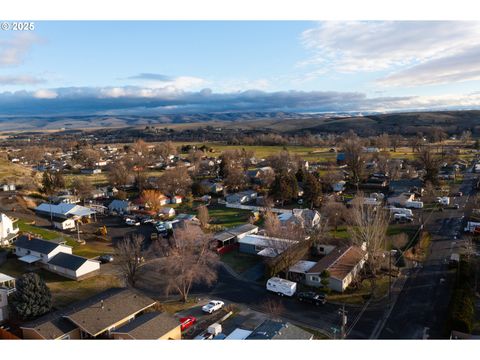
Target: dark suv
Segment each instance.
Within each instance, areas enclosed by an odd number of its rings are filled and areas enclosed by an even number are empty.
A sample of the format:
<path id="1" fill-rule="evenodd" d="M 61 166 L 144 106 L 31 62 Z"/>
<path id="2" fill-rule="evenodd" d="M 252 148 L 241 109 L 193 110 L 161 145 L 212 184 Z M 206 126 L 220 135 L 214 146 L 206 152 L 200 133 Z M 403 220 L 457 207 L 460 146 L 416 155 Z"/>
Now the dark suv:
<path id="1" fill-rule="evenodd" d="M 321 305 L 326 303 L 326 296 L 323 294 L 318 294 L 314 292 L 301 292 L 297 294 L 297 297 L 299 301 L 311 303 L 317 306 Z"/>

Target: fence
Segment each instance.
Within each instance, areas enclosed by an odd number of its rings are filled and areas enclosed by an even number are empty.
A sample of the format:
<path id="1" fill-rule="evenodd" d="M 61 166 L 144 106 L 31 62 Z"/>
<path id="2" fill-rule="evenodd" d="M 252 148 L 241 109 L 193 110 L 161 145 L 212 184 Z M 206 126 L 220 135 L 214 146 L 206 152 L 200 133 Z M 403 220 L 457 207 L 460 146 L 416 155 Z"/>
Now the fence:
<path id="1" fill-rule="evenodd" d="M 222 200 L 218 200 L 219 205 L 220 204 L 224 204 L 226 207 L 253 211 L 265 211 L 268 209 L 265 207 L 249 205 L 245 205 L 237 203 L 227 203 L 226 201 Z M 292 209 L 287 209 L 269 208 L 269 210 L 275 213 L 292 213 Z"/>

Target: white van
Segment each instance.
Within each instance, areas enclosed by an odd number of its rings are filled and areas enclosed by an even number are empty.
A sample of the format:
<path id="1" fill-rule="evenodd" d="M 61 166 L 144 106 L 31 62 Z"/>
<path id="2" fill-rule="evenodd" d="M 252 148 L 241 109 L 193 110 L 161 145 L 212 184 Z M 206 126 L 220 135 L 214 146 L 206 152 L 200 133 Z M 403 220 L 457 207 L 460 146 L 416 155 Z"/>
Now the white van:
<path id="1" fill-rule="evenodd" d="M 403 214 L 409 217 L 413 217 L 413 213 L 411 209 L 403 208 L 390 207 L 389 210 L 391 214 Z"/>
<path id="2" fill-rule="evenodd" d="M 296 291 L 297 283 L 280 278 L 276 277 L 272 277 L 267 281 L 266 288 L 269 291 L 276 293 L 281 296 L 292 296 L 294 295 Z"/>

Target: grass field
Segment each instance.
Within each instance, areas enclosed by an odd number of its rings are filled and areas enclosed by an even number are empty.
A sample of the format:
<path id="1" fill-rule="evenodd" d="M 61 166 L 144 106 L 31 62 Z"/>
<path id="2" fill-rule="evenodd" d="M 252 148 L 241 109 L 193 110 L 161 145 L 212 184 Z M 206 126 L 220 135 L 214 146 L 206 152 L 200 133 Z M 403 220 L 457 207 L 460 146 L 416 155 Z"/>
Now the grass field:
<path id="1" fill-rule="evenodd" d="M 213 205 L 208 207 L 210 218 L 211 220 L 211 224 L 220 225 L 224 227 L 231 227 L 247 223 L 251 215 L 251 211 L 247 210 L 228 208 L 224 206 L 220 205 Z"/>
<path id="2" fill-rule="evenodd" d="M 101 274 L 92 278 L 79 281 L 70 280 L 45 270 L 32 268 L 16 259 L 8 259 L 5 263 L 0 266 L 0 272 L 7 274 L 16 278 L 18 278 L 23 274 L 33 269 L 45 281 L 51 292 L 53 297 L 53 302 L 55 307 L 62 307 L 72 302 L 81 300 L 107 289 L 113 287 L 121 285 L 116 277 L 112 275 Z"/>
<path id="3" fill-rule="evenodd" d="M 29 224 L 24 220 L 20 219 L 18 222 L 18 226 L 21 232 L 28 232 L 39 236 L 44 239 L 49 240 L 57 239 L 61 238 L 66 241 L 67 245 L 72 246 L 72 250 L 74 254 L 88 258 L 92 258 L 100 255 L 106 253 L 110 253 L 113 251 L 112 248 L 111 243 L 94 241 L 87 241 L 85 245 L 81 245 L 74 239 L 70 236 L 56 231 L 47 229 L 33 225 Z"/>

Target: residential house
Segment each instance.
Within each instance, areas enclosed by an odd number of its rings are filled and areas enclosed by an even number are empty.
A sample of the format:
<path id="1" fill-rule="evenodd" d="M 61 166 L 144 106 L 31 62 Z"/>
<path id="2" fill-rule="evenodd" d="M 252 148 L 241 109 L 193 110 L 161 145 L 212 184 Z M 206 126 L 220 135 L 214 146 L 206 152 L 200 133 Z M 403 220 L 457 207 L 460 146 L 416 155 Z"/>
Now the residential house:
<path id="1" fill-rule="evenodd" d="M 87 258 L 67 253 L 60 252 L 51 259 L 46 265 L 47 270 L 68 278 L 75 280 L 82 280 L 97 275 L 100 269 L 100 262 L 95 260 L 87 259 Z"/>
<path id="2" fill-rule="evenodd" d="M 239 226 L 227 229 L 214 235 L 214 238 L 217 242 L 217 252 L 223 254 L 228 252 L 234 249 L 237 245 L 238 240 L 248 235 L 258 233 L 258 226 L 251 224 L 245 224 Z"/>
<path id="3" fill-rule="evenodd" d="M 171 199 L 171 203 L 174 204 L 178 204 L 182 203 L 183 197 L 178 195 L 174 196 L 172 196 Z"/>
<path id="4" fill-rule="evenodd" d="M 267 319 L 252 332 L 245 340 L 313 340 L 313 334 L 303 329 L 288 322 L 283 321 L 279 321 Z"/>
<path id="5" fill-rule="evenodd" d="M 0 273 L 0 324 L 8 320 L 9 314 L 8 300 L 8 296 L 15 291 L 15 278 L 5 274 Z"/>
<path id="6" fill-rule="evenodd" d="M 89 218 L 96 212 L 89 208 L 82 206 L 74 204 L 68 204 L 62 203 L 58 204 L 42 203 L 34 209 L 37 214 L 42 215 L 46 217 L 55 217 L 67 219 L 72 218 L 76 220 L 83 218 Z"/>
<path id="7" fill-rule="evenodd" d="M 67 307 L 45 315 L 31 322 L 22 325 L 21 327 L 24 339 L 77 339 L 112 338 L 112 332 L 133 320 L 155 304 L 154 300 L 132 289 L 120 288 L 111 288 L 82 301 L 74 303 Z"/>
<path id="8" fill-rule="evenodd" d="M 129 214 L 132 208 L 130 201 L 126 200 L 120 200 L 116 199 L 111 202 L 110 203 L 107 207 L 110 214 L 114 213 L 121 214 Z"/>
<path id="9" fill-rule="evenodd" d="M 298 242 L 299 241 L 264 236 L 252 234 L 251 235 L 247 235 L 237 240 L 239 247 L 239 251 L 245 253 L 268 257 L 274 257 L 280 254 L 289 247 Z"/>
<path id="10" fill-rule="evenodd" d="M 96 275 L 100 268 L 100 262 L 72 254 L 72 249 L 70 246 L 41 239 L 25 236 L 21 236 L 15 243 L 15 253 L 21 261 L 31 264 L 35 263 L 49 271 L 74 280 L 81 280 Z"/>
<path id="11" fill-rule="evenodd" d="M 307 229 L 312 229 L 316 227 L 320 223 L 321 217 L 320 213 L 316 210 L 304 209 L 293 209 L 291 213 L 282 213 L 277 216 L 283 226 L 286 226 L 290 224 L 294 224 L 299 225 Z"/>
<path id="12" fill-rule="evenodd" d="M 161 214 L 167 217 L 171 217 L 175 216 L 175 209 L 171 207 L 165 207 L 160 210 L 160 214 Z"/>
<path id="13" fill-rule="evenodd" d="M 10 218 L 6 215 L 2 213 L 0 215 L 0 247 L 10 245 L 18 235 L 19 229 Z"/>
<path id="14" fill-rule="evenodd" d="M 58 243 L 28 236 L 20 236 L 15 242 L 15 253 L 19 258 L 19 260 L 30 264 L 38 262 L 46 265 L 53 257 L 59 253 L 63 253 L 72 254 L 72 247 Z"/>
<path id="15" fill-rule="evenodd" d="M 81 174 L 92 175 L 101 173 L 103 171 L 99 168 L 84 168 L 80 170 Z"/>
<path id="16" fill-rule="evenodd" d="M 227 203 L 238 203 L 242 204 L 247 203 L 257 198 L 257 192 L 256 192 L 252 190 L 246 190 L 248 191 L 244 191 L 232 194 L 227 195 L 225 199 Z"/>
<path id="17" fill-rule="evenodd" d="M 149 312 L 141 315 L 131 321 L 127 324 L 111 332 L 113 339 L 130 340 L 181 340 L 181 323 L 174 317 L 166 313 L 154 312 Z"/>
<path id="18" fill-rule="evenodd" d="M 407 179 L 391 180 L 389 184 L 389 191 L 394 193 L 411 192 L 420 192 L 420 194 L 423 190 L 423 182 L 420 178 L 417 178 L 413 179 Z"/>
<path id="19" fill-rule="evenodd" d="M 297 282 L 303 282 L 303 284 L 306 280 L 306 275 L 310 269 L 314 267 L 316 263 L 317 262 L 313 261 L 300 260 L 289 268 L 288 273 L 288 279 Z"/>
<path id="20" fill-rule="evenodd" d="M 316 265 L 309 269 L 306 275 L 305 283 L 310 286 L 321 287 L 321 275 L 323 271 L 327 270 L 330 274 L 328 287 L 333 290 L 339 292 L 343 292 L 351 283 L 362 269 L 367 258 L 367 254 L 365 250 L 358 246 L 352 245 L 354 246 L 342 247 L 338 247 L 322 258 Z"/>

